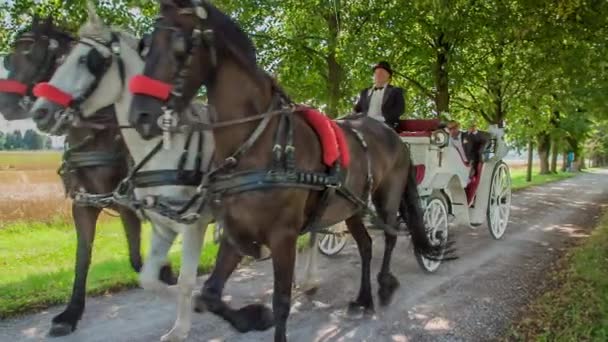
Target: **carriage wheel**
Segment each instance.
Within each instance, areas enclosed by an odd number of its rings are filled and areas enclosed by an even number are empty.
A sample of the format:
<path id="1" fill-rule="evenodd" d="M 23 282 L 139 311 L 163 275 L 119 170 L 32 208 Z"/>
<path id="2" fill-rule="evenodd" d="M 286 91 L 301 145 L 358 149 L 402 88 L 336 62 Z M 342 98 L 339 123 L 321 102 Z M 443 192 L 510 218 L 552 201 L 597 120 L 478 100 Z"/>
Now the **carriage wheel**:
<path id="1" fill-rule="evenodd" d="M 333 234 L 323 234 L 323 236 L 317 243 L 318 248 L 321 253 L 327 256 L 333 256 L 337 254 L 345 247 L 347 240 L 347 229 L 344 222 L 342 222 L 333 226 L 327 229 Z"/>
<path id="2" fill-rule="evenodd" d="M 504 162 L 500 162 L 495 167 L 493 171 L 487 214 L 487 221 L 490 234 L 496 239 L 500 239 L 504 234 L 509 220 L 511 200 L 511 180 L 508 166 Z"/>
<path id="3" fill-rule="evenodd" d="M 429 200 L 424 211 L 424 223 L 431 243 L 435 245 L 446 244 L 448 236 L 448 209 L 443 195 L 433 195 Z M 442 261 L 431 260 L 424 257 L 418 253 L 415 253 L 416 259 L 423 270 L 429 273 L 434 273 L 439 267 Z M 443 257 L 443 251 L 439 257 L 439 258 Z"/>

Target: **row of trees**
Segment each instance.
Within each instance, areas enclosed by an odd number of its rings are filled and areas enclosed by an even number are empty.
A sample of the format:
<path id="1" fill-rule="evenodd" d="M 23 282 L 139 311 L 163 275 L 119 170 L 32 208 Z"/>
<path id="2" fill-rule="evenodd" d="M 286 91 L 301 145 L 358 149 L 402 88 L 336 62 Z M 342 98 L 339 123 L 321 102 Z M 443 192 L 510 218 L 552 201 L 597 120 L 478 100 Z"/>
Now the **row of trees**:
<path id="1" fill-rule="evenodd" d="M 52 147 L 51 140 L 48 136 L 39 134 L 32 129 L 27 129 L 24 134 L 18 130 L 8 133 L 0 132 L 0 150 L 34 150 L 49 149 Z"/>
<path id="2" fill-rule="evenodd" d="M 277 78 L 295 100 L 318 106 L 334 117 L 349 112 L 359 90 L 371 83 L 371 66 L 380 59 L 389 61 L 397 73 L 392 81 L 406 90 L 406 117 L 441 117 L 476 122 L 481 125 L 505 121 L 510 141 L 517 148 L 536 148 L 541 159 L 542 173 L 556 171 L 558 155 L 573 151 L 578 162 L 586 154 L 598 161 L 606 160 L 607 146 L 602 134 L 608 119 L 604 98 L 608 90 L 607 68 L 608 64 L 608 2 L 601 0 L 565 0 L 545 1 L 523 0 L 380 0 L 224 0 L 213 2 L 237 20 L 256 43 L 260 63 Z M 0 39 L 8 45 L 17 30 L 30 20 L 26 13 L 52 14 L 74 30 L 85 20 L 85 0 L 64 2 L 41 0 L 35 8 L 32 0 L 16 0 L 0 6 L 0 17 L 5 24 L 0 30 Z M 106 0 L 98 4 L 101 14 L 107 21 L 141 33 L 149 31 L 152 20 L 157 13 L 157 0 Z"/>

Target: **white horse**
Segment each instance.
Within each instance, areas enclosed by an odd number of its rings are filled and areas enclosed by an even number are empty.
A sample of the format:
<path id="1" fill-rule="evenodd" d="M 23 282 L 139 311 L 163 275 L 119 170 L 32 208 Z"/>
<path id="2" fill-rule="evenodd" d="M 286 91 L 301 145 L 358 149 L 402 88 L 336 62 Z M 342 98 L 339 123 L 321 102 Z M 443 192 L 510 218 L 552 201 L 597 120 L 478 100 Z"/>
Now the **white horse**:
<path id="1" fill-rule="evenodd" d="M 103 23 L 96 13 L 94 7 L 89 3 L 89 18 L 79 31 L 80 42 L 76 44 L 49 82 L 50 86 L 74 99 L 93 90 L 79 106 L 80 114 L 84 120 L 89 119 L 101 108 L 114 104 L 119 125 L 128 127 L 128 114 L 132 96 L 126 85 L 131 77 L 142 72 L 144 65 L 138 51 L 139 41 L 128 33 L 114 31 Z M 182 262 L 178 283 L 177 317 L 172 329 L 162 337 L 160 341 L 182 341 L 186 339 L 191 328 L 192 312 L 192 294 L 194 289 L 198 264 L 206 228 L 212 220 L 211 212 L 204 208 L 197 222 L 192 224 L 184 224 L 175 222 L 153 210 L 144 209 L 145 214 L 151 221 L 153 228 L 151 248 L 140 275 L 140 284 L 145 289 L 163 289 L 167 287 L 158 280 L 159 269 L 166 263 L 168 251 L 178 233 L 183 234 Z M 188 155 L 185 170 L 209 170 L 215 145 L 211 131 L 196 133 L 187 149 Z M 167 170 L 177 170 L 186 140 L 186 134 L 176 133 L 171 136 L 171 149 L 160 149 L 142 166 L 141 171 Z M 170 186 L 135 188 L 136 198 L 140 200 L 160 196 L 168 197 L 182 202 L 193 197 L 197 189 L 192 186 Z M 144 141 L 133 129 L 123 128 L 121 133 L 137 166 L 151 151 L 150 147 L 158 144 L 162 138 L 151 141 Z M 32 107 L 32 114 L 43 112 L 47 115 L 60 116 L 62 107 L 41 95 Z M 316 259 L 313 251 L 307 264 L 312 266 L 305 273 L 304 289 L 309 290 L 318 283 L 316 275 Z M 204 140 L 201 165 L 195 165 L 196 156 L 198 152 L 199 138 Z M 94 62 L 104 64 L 108 61 L 101 74 L 96 75 Z M 102 55 L 105 60 L 90 56 L 98 54 Z M 200 119 L 205 120 L 207 116 L 203 115 Z"/>
<path id="2" fill-rule="evenodd" d="M 80 106 L 80 114 L 85 120 L 92 117 L 98 110 L 111 104 L 115 105 L 118 124 L 128 126 L 128 113 L 131 96 L 126 86 L 128 78 L 142 71 L 143 63 L 138 53 L 139 40 L 124 32 L 114 32 L 102 22 L 90 5 L 88 22 L 79 31 L 80 41 L 72 50 L 50 80 L 49 84 L 74 98 L 82 95 L 97 82 L 97 86 Z M 191 327 L 192 311 L 192 295 L 195 284 L 200 255 L 206 229 L 213 218 L 208 210 L 204 210 L 194 224 L 184 224 L 175 222 L 153 210 L 144 209 L 144 213 L 150 220 L 154 228 L 150 251 L 140 274 L 140 284 L 145 289 L 166 289 L 165 285 L 158 280 L 160 269 L 167 261 L 168 252 L 177 234 L 183 234 L 182 262 L 178 282 L 177 318 L 171 331 L 162 337 L 161 341 L 181 341 L 186 338 Z M 172 136 L 171 149 L 160 149 L 142 166 L 141 171 L 167 170 L 177 170 L 187 139 L 186 134 L 176 134 Z M 207 170 L 210 164 L 214 147 L 212 133 L 196 133 L 187 148 L 186 170 Z M 135 188 L 136 199 L 150 199 L 161 194 L 176 200 L 191 198 L 196 192 L 196 186 L 187 186 L 166 185 L 143 188 Z M 122 135 L 137 166 L 150 152 L 149 142 L 143 141 L 134 130 L 122 129 Z M 43 111 L 56 115 L 62 108 L 47 98 L 39 97 L 32 107 L 32 113 Z M 102 75 L 95 75 L 91 67 L 95 67 L 92 55 L 98 53 L 111 63 Z M 112 37 L 119 37 L 114 48 L 118 47 L 124 70 L 123 74 L 111 45 Z M 194 165 L 198 152 L 199 138 L 204 140 L 201 165 Z"/>

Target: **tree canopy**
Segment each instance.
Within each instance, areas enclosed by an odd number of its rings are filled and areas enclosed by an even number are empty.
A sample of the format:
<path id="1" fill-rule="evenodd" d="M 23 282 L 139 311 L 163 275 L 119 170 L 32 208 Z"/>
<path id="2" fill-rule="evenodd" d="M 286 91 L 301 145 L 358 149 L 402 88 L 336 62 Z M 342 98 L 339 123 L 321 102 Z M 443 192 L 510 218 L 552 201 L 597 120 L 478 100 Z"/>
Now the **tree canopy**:
<path id="1" fill-rule="evenodd" d="M 318 106 L 334 117 L 350 112 L 358 92 L 371 84 L 371 66 L 381 60 L 389 61 L 396 71 L 392 83 L 405 88 L 406 117 L 430 117 L 455 118 L 465 123 L 476 122 L 483 128 L 486 123 L 505 122 L 509 132 L 508 137 L 514 146 L 523 146 L 533 141 L 546 162 L 545 171 L 549 171 L 549 153 L 575 152 L 579 158 L 587 150 L 588 154 L 596 153 L 603 127 L 608 119 L 604 97 L 608 90 L 607 66 L 608 44 L 608 2 L 600 0 L 559 0 L 548 2 L 528 0 L 380 0 L 219 0 L 213 2 L 237 21 L 255 42 L 262 66 L 277 78 L 294 100 Z M 16 0 L 0 5 L 0 45 L 6 52 L 16 32 L 28 25 L 34 13 L 42 16 L 51 15 L 66 28 L 73 31 L 86 19 L 85 0 L 64 1 L 52 0 Z M 129 29 L 139 34 L 149 31 L 150 25 L 157 12 L 157 2 L 148 0 L 104 0 L 97 3 L 101 16 L 111 24 Z"/>

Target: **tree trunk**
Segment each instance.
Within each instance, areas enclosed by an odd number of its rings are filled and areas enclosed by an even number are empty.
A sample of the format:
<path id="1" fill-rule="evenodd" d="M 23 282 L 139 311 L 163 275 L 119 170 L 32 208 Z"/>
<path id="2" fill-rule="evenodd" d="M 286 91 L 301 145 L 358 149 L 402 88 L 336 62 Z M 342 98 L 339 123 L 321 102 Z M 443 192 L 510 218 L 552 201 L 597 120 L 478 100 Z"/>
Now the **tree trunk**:
<path id="1" fill-rule="evenodd" d="M 558 145 L 559 147 L 558 140 L 559 139 L 554 139 L 552 144 L 551 151 L 551 164 L 550 169 L 551 173 L 557 173 L 557 161 L 559 152 Z"/>
<path id="2" fill-rule="evenodd" d="M 562 172 L 566 172 L 568 167 L 568 153 L 567 151 L 563 151 L 562 154 L 562 165 L 561 170 Z"/>
<path id="3" fill-rule="evenodd" d="M 549 152 L 551 143 L 550 136 L 545 133 L 538 136 L 538 151 L 540 162 L 540 174 L 549 174 Z"/>
<path id="4" fill-rule="evenodd" d="M 533 159 L 533 142 L 534 141 L 530 140 L 528 146 L 528 159 L 527 168 L 526 181 L 531 183 L 532 179 Z"/>
<path id="5" fill-rule="evenodd" d="M 435 89 L 436 87 L 435 101 L 437 113 L 440 118 L 443 118 L 449 111 L 450 94 L 449 91 L 449 76 L 448 71 L 449 53 L 451 47 L 449 43 L 445 41 L 445 37 L 444 33 L 440 33 L 435 41 L 435 47 L 437 52 L 436 56 L 435 75 Z"/>
<path id="6" fill-rule="evenodd" d="M 332 12 L 325 17 L 329 29 L 328 44 L 328 53 L 327 57 L 328 77 L 327 90 L 328 98 L 327 105 L 328 103 L 327 114 L 332 118 L 338 116 L 339 102 L 341 98 L 342 67 L 337 60 L 336 51 L 337 51 L 339 30 L 338 23 L 338 19 L 335 12 Z"/>

